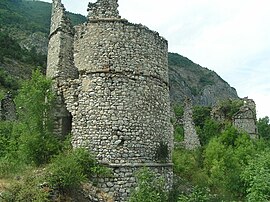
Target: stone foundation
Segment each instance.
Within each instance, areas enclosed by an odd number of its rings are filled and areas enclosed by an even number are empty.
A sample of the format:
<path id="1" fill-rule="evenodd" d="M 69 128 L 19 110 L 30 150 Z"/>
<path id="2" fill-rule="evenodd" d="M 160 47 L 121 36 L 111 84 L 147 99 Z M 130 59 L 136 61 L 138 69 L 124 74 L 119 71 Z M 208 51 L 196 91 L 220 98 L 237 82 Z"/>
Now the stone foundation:
<path id="1" fill-rule="evenodd" d="M 152 171 L 158 176 L 163 176 L 165 179 L 166 189 L 169 190 L 172 188 L 173 175 L 172 164 L 152 164 L 148 163 L 150 164 L 112 164 L 109 166 L 112 170 L 113 172 L 113 176 L 109 178 L 97 178 L 97 183 L 99 188 L 100 186 L 105 192 L 110 194 L 115 200 L 117 202 L 123 201 L 127 201 L 128 198 L 133 190 L 136 186 L 136 175 L 140 170 L 144 168 L 148 168 Z"/>

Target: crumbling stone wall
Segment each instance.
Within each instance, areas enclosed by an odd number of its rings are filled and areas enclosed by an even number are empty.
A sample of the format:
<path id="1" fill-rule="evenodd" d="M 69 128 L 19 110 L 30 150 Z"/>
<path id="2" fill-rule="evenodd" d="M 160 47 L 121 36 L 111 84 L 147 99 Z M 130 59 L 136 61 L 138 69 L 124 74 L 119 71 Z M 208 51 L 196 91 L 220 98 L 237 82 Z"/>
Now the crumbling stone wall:
<path id="1" fill-rule="evenodd" d="M 245 98 L 243 99 L 244 103 L 244 104 L 240 109 L 234 116 L 233 119 L 233 123 L 235 127 L 249 134 L 251 138 L 258 138 L 257 128 L 256 123 L 256 105 L 254 101 L 251 99 Z"/>
<path id="2" fill-rule="evenodd" d="M 94 4 L 90 4 L 89 22 L 76 27 L 72 36 L 72 29 L 65 16 L 64 8 L 60 1 L 55 0 L 53 5 L 52 24 L 50 39 L 47 76 L 54 80 L 56 90 L 59 96 L 59 107 L 68 111 L 56 115 L 56 128 L 63 128 L 61 117 L 66 116 L 66 112 L 70 113 L 72 120 L 72 143 L 74 147 L 84 147 L 94 154 L 99 161 L 113 169 L 113 178 L 98 179 L 98 185 L 114 196 L 116 201 L 126 201 L 131 189 L 135 186 L 135 172 L 144 167 L 148 167 L 165 177 L 168 189 L 172 184 L 172 158 L 171 153 L 173 145 L 172 134 L 172 126 L 170 122 L 170 107 L 168 81 L 168 42 L 158 34 L 141 25 L 133 24 L 120 18 L 117 9 L 117 0 L 99 0 Z M 79 73 L 76 77 L 76 69 Z"/>
<path id="3" fill-rule="evenodd" d="M 52 9 L 51 27 L 50 31 L 48 49 L 48 56 L 47 69 L 46 76 L 54 80 L 53 87 L 57 93 L 57 95 L 55 107 L 52 113 L 54 114 L 54 132 L 61 137 L 71 132 L 71 122 L 72 118 L 71 113 L 67 110 L 65 102 L 65 98 L 63 97 L 62 92 L 58 90 L 60 83 L 64 80 L 69 79 L 73 79 L 78 78 L 78 71 L 75 67 L 74 60 L 74 52 L 73 48 L 74 38 L 74 29 L 71 25 L 70 20 L 67 18 L 64 7 L 60 0 L 53 0 Z"/>
<path id="4" fill-rule="evenodd" d="M 186 149 L 193 150 L 201 146 L 200 143 L 199 138 L 196 131 L 195 125 L 193 119 L 192 102 L 190 98 L 186 98 L 184 104 L 184 113 L 183 118 L 184 136 L 184 145 Z"/>
<path id="5" fill-rule="evenodd" d="M 233 125 L 240 130 L 240 131 L 245 132 L 250 135 L 251 138 L 258 138 L 257 126 L 256 125 L 257 120 L 256 115 L 256 106 L 255 102 L 252 99 L 244 98 L 240 100 L 244 101 L 243 102 L 243 106 L 240 107 L 239 111 L 234 114 L 230 120 Z M 216 106 L 211 110 L 211 115 L 212 119 L 217 120 L 223 122 L 225 122 L 228 118 L 224 112 L 221 106 Z"/>
<path id="6" fill-rule="evenodd" d="M 88 17 L 93 20 L 94 19 L 118 19 L 122 18 L 119 16 L 118 8 L 118 4 L 117 0 L 104 0 L 100 1 L 100 0 L 95 3 L 89 3 L 87 11 L 89 11 Z"/>

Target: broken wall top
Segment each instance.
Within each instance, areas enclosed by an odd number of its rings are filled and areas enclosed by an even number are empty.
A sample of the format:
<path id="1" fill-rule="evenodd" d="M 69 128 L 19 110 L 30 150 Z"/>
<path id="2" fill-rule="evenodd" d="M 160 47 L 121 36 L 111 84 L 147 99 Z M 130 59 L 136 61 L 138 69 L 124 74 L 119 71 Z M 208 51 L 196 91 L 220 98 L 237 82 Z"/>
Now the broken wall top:
<path id="1" fill-rule="evenodd" d="M 99 0 L 95 3 L 89 3 L 87 11 L 89 12 L 88 17 L 90 20 L 105 19 L 119 19 L 121 18 L 119 14 L 118 7 L 118 0 Z"/>

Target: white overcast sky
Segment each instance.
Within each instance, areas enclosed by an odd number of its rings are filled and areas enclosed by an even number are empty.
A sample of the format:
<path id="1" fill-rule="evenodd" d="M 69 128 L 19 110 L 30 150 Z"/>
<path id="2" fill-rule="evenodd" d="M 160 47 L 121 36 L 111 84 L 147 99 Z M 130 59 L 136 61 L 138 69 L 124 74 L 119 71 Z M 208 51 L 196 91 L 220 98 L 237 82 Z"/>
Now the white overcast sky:
<path id="1" fill-rule="evenodd" d="M 120 15 L 131 22 L 144 24 L 151 29 L 159 32 L 161 36 L 165 37 L 169 43 L 169 51 L 178 53 L 190 59 L 194 62 L 215 71 L 232 86 L 236 88 L 239 96 L 243 97 L 247 96 L 255 100 L 257 105 L 258 117 L 270 116 L 270 0 L 165 0 L 118 0 Z M 61 0 L 67 10 L 76 13 L 87 15 L 86 9 L 89 2 L 95 2 L 95 0 Z M 51 2 L 50 0 L 43 1 Z"/>

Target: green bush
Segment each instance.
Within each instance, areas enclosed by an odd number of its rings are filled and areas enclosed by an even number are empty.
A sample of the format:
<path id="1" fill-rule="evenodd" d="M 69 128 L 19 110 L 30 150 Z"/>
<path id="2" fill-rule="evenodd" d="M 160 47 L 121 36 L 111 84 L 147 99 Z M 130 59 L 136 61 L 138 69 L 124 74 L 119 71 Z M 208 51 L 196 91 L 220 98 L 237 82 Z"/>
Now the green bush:
<path id="1" fill-rule="evenodd" d="M 221 195 L 239 198 L 243 196 L 245 191 L 243 182 L 240 177 L 240 175 L 244 168 L 247 164 L 247 160 L 253 156 L 256 151 L 255 145 L 249 137 L 245 134 L 239 133 L 235 128 L 229 127 L 224 131 L 220 137 L 216 137 L 211 140 L 205 150 L 204 159 L 204 165 L 209 177 L 209 183 L 213 191 L 218 194 Z"/>
<path id="2" fill-rule="evenodd" d="M 50 187 L 55 188 L 61 192 L 65 192 L 72 189 L 78 187 L 82 182 L 86 182 L 90 178 L 96 175 L 101 175 L 105 176 L 110 174 L 110 170 L 107 169 L 99 165 L 90 154 L 89 151 L 82 148 L 77 148 L 79 149 L 71 150 L 67 151 L 58 155 L 53 158 L 51 163 L 48 165 L 47 172 L 47 179 Z"/>
<path id="3" fill-rule="evenodd" d="M 163 178 L 161 177 L 157 177 L 155 173 L 146 168 L 143 169 L 138 172 L 137 177 L 137 182 L 138 184 L 134 191 L 131 194 L 130 199 L 129 197 L 129 202 L 163 202 L 168 201 L 168 194 L 165 190 L 165 182 Z"/>
<path id="4" fill-rule="evenodd" d="M 264 201 L 269 201 L 270 199 L 270 154 L 269 150 L 256 154 L 255 158 L 251 158 L 248 162 L 248 164 L 244 170 L 241 175 L 241 177 L 244 181 L 246 186 L 247 200 L 251 202 Z"/>
<path id="5" fill-rule="evenodd" d="M 173 107 L 175 115 L 177 118 L 182 118 L 183 114 L 184 114 L 184 110 L 182 105 L 178 104 L 177 104 Z"/>
<path id="6" fill-rule="evenodd" d="M 8 73 L 2 69 L 0 69 L 0 85 L 5 88 L 11 90 L 17 90 L 19 88 L 19 84 L 17 80 L 15 79 L 17 78 L 14 78 Z"/>
<path id="7" fill-rule="evenodd" d="M 82 165 L 80 165 L 77 152 L 71 152 L 67 154 L 63 153 L 62 153 L 57 156 L 53 159 L 51 164 L 49 164 L 48 169 L 48 175 L 47 179 L 50 186 L 55 188 L 62 192 L 64 192 L 74 188 L 87 180 L 86 174 L 84 172 Z"/>
<path id="8" fill-rule="evenodd" d="M 219 105 L 225 117 L 228 121 L 232 121 L 232 119 L 236 112 L 238 112 L 240 108 L 244 104 L 243 101 L 238 99 L 234 100 L 229 99 L 227 100 L 222 101 Z"/>
<path id="9" fill-rule="evenodd" d="M 193 109 L 193 120 L 195 125 L 201 128 L 204 126 L 206 120 L 210 119 L 211 118 L 210 115 L 211 109 L 210 107 L 200 106 L 195 106 Z"/>
<path id="10" fill-rule="evenodd" d="M 258 133 L 261 139 L 262 138 L 266 140 L 270 140 L 270 128 L 269 117 L 267 116 L 263 118 L 260 118 L 257 123 Z"/>
<path id="11" fill-rule="evenodd" d="M 174 141 L 178 142 L 182 142 L 184 139 L 184 130 L 183 126 L 177 125 L 176 127 L 175 125 L 174 132 Z"/>
<path id="12" fill-rule="evenodd" d="M 220 135 L 221 131 L 223 127 L 221 123 L 212 119 L 207 119 L 202 127 L 203 128 L 197 127 L 196 126 L 197 135 L 198 133 L 201 145 L 207 145 L 212 138 L 217 136 Z"/>
<path id="13" fill-rule="evenodd" d="M 16 169 L 18 178 L 15 182 L 12 181 L 11 185 L 7 191 L 3 194 L 4 201 L 33 201 L 40 202 L 49 201 L 50 195 L 52 193 L 67 194 L 71 191 L 80 187 L 81 183 L 88 181 L 92 176 L 100 175 L 104 176 L 108 176 L 110 174 L 110 170 L 99 165 L 85 149 L 79 148 L 81 149 L 69 150 L 61 153 L 56 156 L 52 159 L 51 163 L 41 168 L 37 167 L 31 167 L 24 165 L 24 167 L 16 165 L 14 160 L 10 161 L 0 161 L 0 170 L 7 168 L 6 172 L 10 174 L 10 169 Z M 23 172 L 22 168 L 27 171 Z"/>
<path id="14" fill-rule="evenodd" d="M 208 178 L 204 170 L 203 169 L 203 160 L 202 155 L 200 150 L 192 151 L 187 150 L 183 149 L 175 149 L 173 152 L 174 173 L 188 181 L 193 184 L 197 184 L 201 186 L 208 186 Z"/>
<path id="15" fill-rule="evenodd" d="M 197 186 L 193 188 L 192 192 L 188 194 L 183 194 L 185 193 L 180 194 L 179 199 L 178 197 L 178 202 L 203 202 L 216 201 L 215 196 L 211 194 L 210 190 L 204 187 L 199 187 Z"/>
<path id="16" fill-rule="evenodd" d="M 179 142 L 183 141 L 184 137 L 184 131 L 183 126 L 176 122 L 178 121 L 174 120 L 173 119 L 174 131 L 174 140 L 178 142 Z M 184 110 L 182 105 L 178 104 L 177 104 L 173 106 L 175 117 L 177 120 L 181 120 L 183 118 Z"/>
<path id="17" fill-rule="evenodd" d="M 13 128 L 13 123 L 8 121 L 0 121 L 0 158 L 4 157 L 5 156 L 9 153 L 9 147 L 11 139 L 12 132 Z"/>

